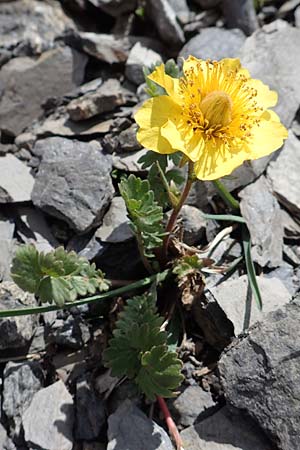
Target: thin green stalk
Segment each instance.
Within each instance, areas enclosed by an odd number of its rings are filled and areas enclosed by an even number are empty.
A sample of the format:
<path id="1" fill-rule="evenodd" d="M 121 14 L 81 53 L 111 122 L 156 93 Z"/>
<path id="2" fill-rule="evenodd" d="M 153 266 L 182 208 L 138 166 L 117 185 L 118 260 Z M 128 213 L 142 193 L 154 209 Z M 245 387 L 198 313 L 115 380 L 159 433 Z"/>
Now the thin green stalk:
<path id="1" fill-rule="evenodd" d="M 167 234 L 164 239 L 163 244 L 163 249 L 162 253 L 165 261 L 167 260 L 168 247 L 170 238 L 170 234 L 174 228 L 179 214 L 184 203 L 187 198 L 194 181 L 194 173 L 193 175 L 194 163 L 189 160 L 188 174 L 187 178 L 186 183 L 179 199 L 178 204 L 174 207 L 166 227 L 166 232 Z"/>
<path id="2" fill-rule="evenodd" d="M 239 209 L 239 202 L 232 196 L 223 183 L 219 180 L 214 180 L 213 183 L 222 199 L 223 199 L 228 206 L 233 209 Z"/>
<path id="3" fill-rule="evenodd" d="M 230 221 L 242 223 L 246 223 L 245 219 L 241 216 L 233 215 L 227 214 L 229 215 L 210 214 L 202 213 L 202 214 L 205 219 L 209 219 L 218 221 Z"/>
<path id="4" fill-rule="evenodd" d="M 51 311 L 55 311 L 63 309 L 66 309 L 86 304 L 90 304 L 98 301 L 108 299 L 131 291 L 136 289 L 150 285 L 154 281 L 162 279 L 163 275 L 167 275 L 168 271 L 164 271 L 163 273 L 159 273 L 145 278 L 130 284 L 107 292 L 102 294 L 90 297 L 72 302 L 65 303 L 62 308 L 55 305 L 40 306 L 32 308 L 25 308 L 4 310 L 0 311 L 0 318 L 7 317 L 11 317 L 20 316 L 43 313 Z"/>

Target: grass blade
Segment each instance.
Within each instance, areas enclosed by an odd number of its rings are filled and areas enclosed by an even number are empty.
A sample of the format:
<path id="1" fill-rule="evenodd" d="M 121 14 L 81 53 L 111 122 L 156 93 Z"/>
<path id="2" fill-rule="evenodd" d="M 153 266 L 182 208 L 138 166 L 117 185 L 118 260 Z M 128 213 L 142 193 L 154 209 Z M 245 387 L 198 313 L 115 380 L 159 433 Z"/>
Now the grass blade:
<path id="1" fill-rule="evenodd" d="M 245 225 L 242 230 L 243 240 L 243 246 L 244 254 L 246 265 L 248 280 L 258 308 L 261 311 L 263 307 L 261 295 L 257 282 L 254 264 L 251 255 L 251 240 L 250 235 L 248 230 Z"/>
<path id="2" fill-rule="evenodd" d="M 229 214 L 227 215 L 211 214 L 202 213 L 202 214 L 205 219 L 209 219 L 223 221 L 232 221 L 242 223 L 246 223 L 245 219 L 243 217 L 235 215 L 231 215 Z"/>

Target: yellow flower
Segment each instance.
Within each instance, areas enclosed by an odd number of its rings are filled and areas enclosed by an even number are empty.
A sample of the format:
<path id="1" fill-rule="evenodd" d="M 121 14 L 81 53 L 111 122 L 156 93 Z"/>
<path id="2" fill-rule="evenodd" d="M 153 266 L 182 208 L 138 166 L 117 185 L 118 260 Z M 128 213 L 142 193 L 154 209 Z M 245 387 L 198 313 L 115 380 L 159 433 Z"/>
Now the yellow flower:
<path id="1" fill-rule="evenodd" d="M 183 65 L 183 77 L 176 79 L 166 75 L 163 64 L 147 77 L 164 88 L 167 94 L 146 100 L 134 117 L 140 128 L 137 134 L 138 141 L 146 148 L 162 154 L 169 154 L 180 150 L 193 162 L 196 177 L 202 180 L 214 180 L 229 174 L 246 160 L 258 159 L 280 148 L 287 135 L 287 131 L 275 113 L 268 109 L 277 103 L 277 94 L 260 81 L 251 78 L 248 71 L 241 67 L 239 59 L 224 59 L 218 62 L 205 61 L 189 56 Z"/>

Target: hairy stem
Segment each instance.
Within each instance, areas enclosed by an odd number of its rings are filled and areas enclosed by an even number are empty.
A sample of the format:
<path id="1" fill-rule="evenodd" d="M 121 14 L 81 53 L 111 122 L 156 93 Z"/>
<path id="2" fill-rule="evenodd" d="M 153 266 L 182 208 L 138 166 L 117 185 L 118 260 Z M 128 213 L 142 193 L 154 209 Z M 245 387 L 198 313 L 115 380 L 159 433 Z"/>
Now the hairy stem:
<path id="1" fill-rule="evenodd" d="M 141 233 L 137 231 L 136 236 L 136 237 L 138 248 L 142 262 L 147 271 L 151 274 L 153 274 L 153 270 L 151 266 L 149 261 L 145 255 L 145 251 Z"/>
<path id="2" fill-rule="evenodd" d="M 239 209 L 239 202 L 232 196 L 223 183 L 219 180 L 214 180 L 213 183 L 222 199 L 223 199 L 228 206 L 233 209 Z"/>
<path id="3" fill-rule="evenodd" d="M 193 162 L 189 161 L 188 174 L 186 182 L 180 198 L 176 206 L 174 207 L 166 227 L 166 232 L 167 234 L 164 239 L 163 244 L 163 250 L 162 252 L 164 260 L 167 260 L 167 256 L 169 243 L 170 239 L 170 235 L 176 223 L 179 214 L 184 203 L 187 198 L 194 181 L 193 174 L 193 169 L 194 165 Z"/>
<path id="4" fill-rule="evenodd" d="M 157 400 L 164 417 L 166 423 L 170 434 L 174 441 L 176 445 L 176 449 L 179 450 L 184 450 L 183 447 L 182 440 L 176 425 L 172 417 L 165 401 L 163 397 L 157 396 Z"/>

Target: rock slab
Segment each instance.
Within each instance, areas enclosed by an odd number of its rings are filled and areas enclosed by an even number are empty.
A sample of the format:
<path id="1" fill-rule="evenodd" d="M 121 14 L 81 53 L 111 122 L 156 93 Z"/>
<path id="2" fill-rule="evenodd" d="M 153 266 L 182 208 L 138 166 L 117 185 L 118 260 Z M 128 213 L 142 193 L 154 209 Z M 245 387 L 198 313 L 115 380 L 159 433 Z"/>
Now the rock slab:
<path id="1" fill-rule="evenodd" d="M 44 450 L 72 450 L 73 446 L 73 427 L 74 413 L 73 400 L 62 381 L 57 382 L 41 390 L 35 394 L 29 407 L 24 413 L 22 418 L 24 430 L 25 440 L 30 447 L 35 448 L 41 448 Z"/>
<path id="2" fill-rule="evenodd" d="M 32 191 L 34 183 L 34 177 L 30 174 L 30 170 L 28 167 L 12 154 L 8 154 L 5 156 L 0 158 L 0 171 L 1 175 L 0 184 L 0 203 L 9 203 L 30 201 Z"/>
<path id="3" fill-rule="evenodd" d="M 188 428 L 181 432 L 184 448 L 191 450 L 269 450 L 273 450 L 267 440 L 263 435 L 259 428 L 248 418 L 244 418 L 242 414 L 230 411 L 225 406 L 217 413 L 196 425 Z"/>
<path id="4" fill-rule="evenodd" d="M 166 432 L 154 422 L 151 420 L 138 408 L 129 400 L 125 400 L 119 407 L 116 412 L 109 417 L 108 422 L 108 442 L 107 450 L 148 450 L 152 449 L 159 450 L 173 450 L 173 446 Z"/>
<path id="5" fill-rule="evenodd" d="M 110 156 L 103 155 L 100 145 L 94 140 L 88 143 L 56 137 L 39 140 L 34 149 L 35 154 L 43 156 L 36 179 L 32 195 L 32 200 L 35 205 L 51 215 L 63 219 L 78 233 L 82 233 L 99 224 L 106 209 L 113 196 L 114 191 L 110 175 L 112 165 Z"/>
<path id="6" fill-rule="evenodd" d="M 300 303 L 299 299 L 292 303 L 287 305 L 283 308 L 269 314 L 264 321 L 251 329 L 248 336 L 227 351 L 222 357 L 219 363 L 219 369 L 226 398 L 231 405 L 244 410 L 253 417 L 277 445 L 280 450 L 298 450 L 300 439 L 299 419 L 300 415 L 300 389 L 299 384 L 300 362 L 300 334 L 299 330 L 300 310 Z"/>
<path id="7" fill-rule="evenodd" d="M 283 226 L 281 218 L 281 211 L 278 203 L 271 191 L 271 186 L 263 175 L 257 180 L 245 188 L 238 194 L 241 199 L 240 206 L 241 212 L 246 221 L 251 237 L 251 242 L 254 247 L 251 251 L 253 260 L 262 266 L 276 267 L 280 265 L 282 261 L 283 243 Z"/>

